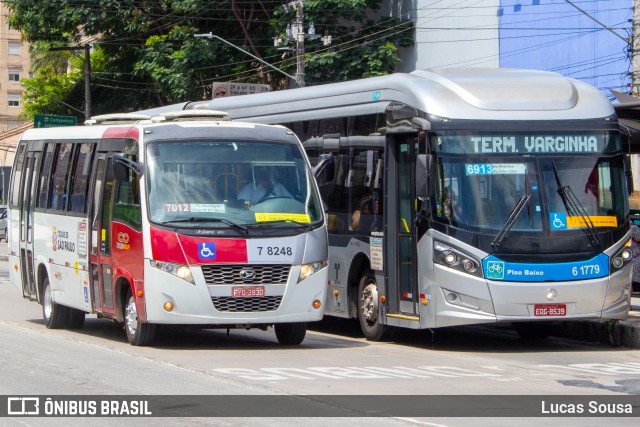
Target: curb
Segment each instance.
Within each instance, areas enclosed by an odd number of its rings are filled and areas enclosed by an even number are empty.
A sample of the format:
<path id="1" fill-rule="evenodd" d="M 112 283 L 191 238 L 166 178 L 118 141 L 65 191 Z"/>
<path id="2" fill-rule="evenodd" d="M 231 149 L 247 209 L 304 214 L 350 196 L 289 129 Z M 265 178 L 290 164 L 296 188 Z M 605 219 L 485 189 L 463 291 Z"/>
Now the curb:
<path id="1" fill-rule="evenodd" d="M 610 344 L 614 346 L 623 346 L 633 348 L 640 348 L 640 319 L 629 319 L 616 322 L 603 320 L 581 321 L 564 322 L 553 335 L 561 337 L 584 341 Z"/>

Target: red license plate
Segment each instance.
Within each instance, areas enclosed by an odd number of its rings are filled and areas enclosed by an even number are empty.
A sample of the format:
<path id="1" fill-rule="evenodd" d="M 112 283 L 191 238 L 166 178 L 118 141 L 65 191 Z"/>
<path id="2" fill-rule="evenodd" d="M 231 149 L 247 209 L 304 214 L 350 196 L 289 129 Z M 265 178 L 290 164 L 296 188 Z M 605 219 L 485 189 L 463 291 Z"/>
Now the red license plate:
<path id="1" fill-rule="evenodd" d="M 265 296 L 265 286 L 237 286 L 232 288 L 232 297 L 261 297 Z"/>
<path id="2" fill-rule="evenodd" d="M 535 304 L 534 307 L 534 316 L 560 317 L 567 315 L 566 308 L 566 304 Z"/>

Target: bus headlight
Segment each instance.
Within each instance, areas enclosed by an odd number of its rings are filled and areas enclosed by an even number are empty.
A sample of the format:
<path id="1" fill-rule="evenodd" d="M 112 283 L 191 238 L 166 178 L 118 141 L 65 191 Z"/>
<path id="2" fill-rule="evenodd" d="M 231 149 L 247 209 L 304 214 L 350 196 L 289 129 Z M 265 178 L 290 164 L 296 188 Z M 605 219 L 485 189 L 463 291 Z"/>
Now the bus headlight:
<path id="1" fill-rule="evenodd" d="M 612 272 L 621 269 L 632 260 L 632 252 L 630 246 L 630 241 L 622 247 L 623 248 L 616 253 L 611 257 L 610 266 Z"/>
<path id="2" fill-rule="evenodd" d="M 196 284 L 191 273 L 189 266 L 185 265 L 171 263 L 153 260 L 150 260 L 150 266 L 165 272 L 173 275 L 194 285 Z"/>
<path id="3" fill-rule="evenodd" d="M 299 273 L 298 283 L 308 278 L 317 272 L 326 267 L 328 263 L 326 259 L 322 261 L 319 261 L 307 264 L 301 265 L 300 274 Z"/>
<path id="4" fill-rule="evenodd" d="M 456 249 L 451 246 L 438 241 L 434 241 L 433 248 L 433 252 L 434 262 L 465 273 L 480 277 L 482 277 L 482 272 L 480 267 L 481 263 L 473 257 L 460 250 Z"/>

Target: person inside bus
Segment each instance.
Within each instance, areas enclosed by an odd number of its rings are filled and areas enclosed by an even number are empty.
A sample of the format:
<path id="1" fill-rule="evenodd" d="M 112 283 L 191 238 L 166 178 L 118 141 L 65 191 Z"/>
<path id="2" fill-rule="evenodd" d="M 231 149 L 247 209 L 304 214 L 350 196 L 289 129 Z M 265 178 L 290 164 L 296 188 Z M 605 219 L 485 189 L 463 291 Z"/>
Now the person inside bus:
<path id="1" fill-rule="evenodd" d="M 353 211 L 351 221 L 351 230 L 355 231 L 360 229 L 361 225 L 368 225 L 371 216 L 373 211 L 372 201 L 371 197 L 364 196 L 361 201 L 357 209 Z"/>
<path id="2" fill-rule="evenodd" d="M 446 186 L 444 190 L 443 201 L 443 212 L 444 216 L 453 221 L 460 221 L 462 217 L 462 211 L 461 207 L 458 202 L 457 196 L 455 191 Z"/>
<path id="3" fill-rule="evenodd" d="M 271 197 L 285 197 L 292 198 L 292 196 L 284 186 L 272 178 L 269 168 L 263 167 L 258 167 L 254 169 L 254 182 L 247 183 L 240 191 L 238 195 L 238 200 L 243 200 L 251 206 L 258 204 Z"/>
<path id="4" fill-rule="evenodd" d="M 351 230 L 374 231 L 383 231 L 382 201 L 381 199 L 380 192 L 376 190 L 369 196 L 364 196 L 360 204 L 359 208 L 355 210 L 352 214 Z"/>
<path id="5" fill-rule="evenodd" d="M 374 191 L 372 198 L 372 209 L 373 219 L 371 225 L 371 231 L 383 231 L 382 201 L 380 195 L 379 191 Z"/>

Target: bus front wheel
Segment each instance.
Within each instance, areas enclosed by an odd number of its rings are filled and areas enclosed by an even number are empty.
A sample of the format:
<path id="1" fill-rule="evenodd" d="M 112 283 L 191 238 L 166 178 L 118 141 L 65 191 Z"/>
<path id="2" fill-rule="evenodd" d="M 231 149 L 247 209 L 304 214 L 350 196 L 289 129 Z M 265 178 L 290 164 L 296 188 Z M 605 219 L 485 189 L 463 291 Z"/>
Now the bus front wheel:
<path id="1" fill-rule="evenodd" d="M 43 284 L 42 306 L 43 314 L 43 318 L 45 322 L 45 326 L 49 329 L 59 329 L 67 327 L 69 316 L 69 308 L 58 304 L 53 301 L 51 288 L 48 277 L 45 277 Z"/>
<path id="2" fill-rule="evenodd" d="M 128 291 L 125 308 L 124 309 L 124 318 L 125 322 L 124 326 L 126 333 L 128 342 L 132 345 L 137 346 L 145 346 L 150 344 L 155 337 L 156 325 L 154 324 L 139 322 L 135 300 L 135 299 L 131 291 Z"/>
<path id="3" fill-rule="evenodd" d="M 73 308 L 69 308 L 69 315 L 67 323 L 67 329 L 80 329 L 83 327 L 85 320 L 85 312 L 81 310 Z"/>
<path id="4" fill-rule="evenodd" d="M 303 322 L 298 323 L 287 323 L 275 324 L 274 327 L 276 336 L 279 343 L 285 345 L 299 345 L 304 339 L 306 335 L 307 324 Z"/>
<path id="5" fill-rule="evenodd" d="M 366 339 L 373 341 L 381 341 L 389 338 L 391 331 L 390 327 L 381 323 L 380 314 L 379 298 L 377 284 L 372 273 L 369 272 L 362 277 L 359 283 L 358 298 L 358 317 L 362 331 Z"/>

